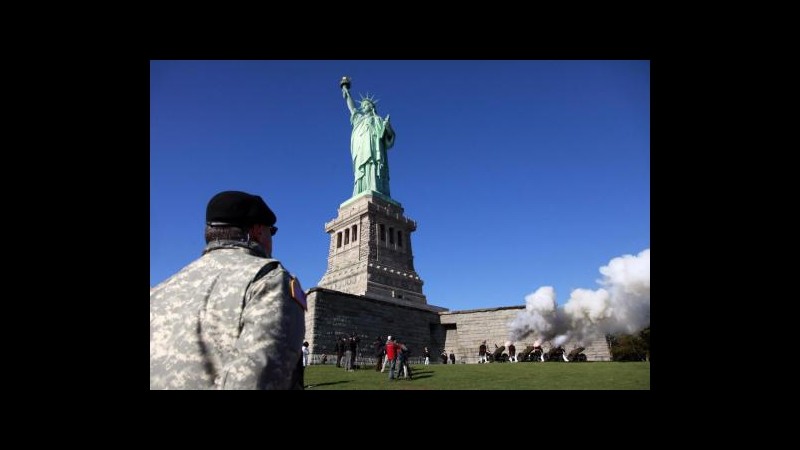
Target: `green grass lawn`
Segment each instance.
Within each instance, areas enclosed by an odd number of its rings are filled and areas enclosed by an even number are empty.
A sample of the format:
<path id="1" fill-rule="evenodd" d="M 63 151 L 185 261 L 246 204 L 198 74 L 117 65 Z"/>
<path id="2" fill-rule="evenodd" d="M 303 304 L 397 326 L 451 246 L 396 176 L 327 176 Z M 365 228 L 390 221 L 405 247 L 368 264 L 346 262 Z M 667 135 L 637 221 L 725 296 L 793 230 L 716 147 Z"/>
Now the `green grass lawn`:
<path id="1" fill-rule="evenodd" d="M 333 365 L 311 365 L 305 369 L 305 384 L 307 390 L 650 390 L 650 362 L 597 362 L 575 363 L 546 362 L 542 363 L 508 363 L 439 365 L 412 365 L 413 379 L 388 380 L 388 372 L 380 373 L 371 368 L 348 372 Z"/>

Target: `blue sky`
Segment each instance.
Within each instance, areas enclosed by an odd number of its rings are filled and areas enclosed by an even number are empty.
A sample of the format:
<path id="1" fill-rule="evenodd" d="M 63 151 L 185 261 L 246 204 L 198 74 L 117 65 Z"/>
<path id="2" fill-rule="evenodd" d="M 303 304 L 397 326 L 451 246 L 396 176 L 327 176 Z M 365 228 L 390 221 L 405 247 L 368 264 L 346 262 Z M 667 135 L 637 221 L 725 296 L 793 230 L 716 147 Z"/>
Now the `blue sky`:
<path id="1" fill-rule="evenodd" d="M 150 287 L 155 286 L 201 255 L 206 202 L 220 190 L 241 190 L 261 195 L 278 216 L 273 255 L 298 277 L 306 289 L 316 286 L 326 269 L 329 240 L 323 225 L 337 216 L 338 206 L 351 196 L 353 178 L 349 154 L 350 118 L 337 81 L 344 75 L 351 76 L 353 98 L 370 92 L 380 100 L 377 110 L 381 117 L 390 114 L 397 141 L 389 153 L 391 194 L 419 226 L 411 236 L 416 267 L 429 303 L 454 310 L 525 304 L 525 296 L 545 285 L 554 286 L 559 304 L 566 303 L 573 288 L 598 289 L 599 268 L 615 257 L 650 248 L 650 61 L 514 61 L 150 61 Z"/>

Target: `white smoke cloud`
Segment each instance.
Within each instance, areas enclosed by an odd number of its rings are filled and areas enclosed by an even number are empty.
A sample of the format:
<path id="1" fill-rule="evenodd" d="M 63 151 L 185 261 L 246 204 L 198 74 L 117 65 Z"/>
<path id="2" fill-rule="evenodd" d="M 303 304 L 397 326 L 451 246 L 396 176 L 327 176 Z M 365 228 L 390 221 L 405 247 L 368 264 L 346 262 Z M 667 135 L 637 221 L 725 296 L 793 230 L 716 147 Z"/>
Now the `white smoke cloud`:
<path id="1" fill-rule="evenodd" d="M 626 255 L 612 259 L 608 264 L 598 269 L 604 277 L 598 281 L 603 287 L 596 290 L 582 289 L 574 289 L 564 307 L 556 307 L 554 288 L 545 285 L 526 297 L 526 308 L 509 324 L 511 331 L 510 341 L 518 341 L 535 332 L 537 341 L 535 345 L 549 340 L 555 347 L 573 339 L 579 344 L 606 334 L 622 332 L 632 334 L 650 325 L 650 249 L 648 248 L 636 255 Z"/>
<path id="2" fill-rule="evenodd" d="M 554 336 L 561 331 L 563 322 L 558 316 L 558 310 L 556 306 L 555 295 L 554 289 L 550 286 L 543 286 L 533 293 L 525 297 L 526 303 L 526 310 L 522 312 L 511 322 L 510 326 L 512 331 L 510 341 L 517 341 L 533 332 L 537 332 L 539 335 Z"/>

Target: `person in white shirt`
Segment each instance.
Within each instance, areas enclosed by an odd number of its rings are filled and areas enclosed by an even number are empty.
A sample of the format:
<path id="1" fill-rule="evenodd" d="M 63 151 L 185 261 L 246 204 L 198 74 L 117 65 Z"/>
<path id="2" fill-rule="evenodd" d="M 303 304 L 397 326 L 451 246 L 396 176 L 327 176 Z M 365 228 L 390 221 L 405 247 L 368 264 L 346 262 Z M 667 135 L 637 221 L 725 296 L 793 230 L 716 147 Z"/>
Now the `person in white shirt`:
<path id="1" fill-rule="evenodd" d="M 306 340 L 303 344 L 302 349 L 302 363 L 303 367 L 307 367 L 310 363 L 309 358 L 309 344 Z"/>

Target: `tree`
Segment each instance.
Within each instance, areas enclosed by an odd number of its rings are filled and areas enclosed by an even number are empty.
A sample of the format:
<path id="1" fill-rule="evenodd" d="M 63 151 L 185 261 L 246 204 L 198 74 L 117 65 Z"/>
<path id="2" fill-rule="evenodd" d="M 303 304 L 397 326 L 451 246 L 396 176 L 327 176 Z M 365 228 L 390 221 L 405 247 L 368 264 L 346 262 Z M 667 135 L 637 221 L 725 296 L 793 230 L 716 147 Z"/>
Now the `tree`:
<path id="1" fill-rule="evenodd" d="M 649 360 L 650 334 L 650 328 L 648 327 L 633 335 L 627 334 L 610 334 L 606 336 L 607 342 L 609 343 L 612 359 L 614 361 L 638 361 Z"/>

